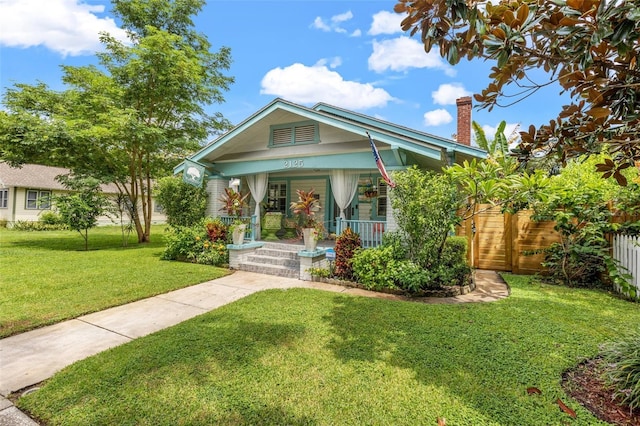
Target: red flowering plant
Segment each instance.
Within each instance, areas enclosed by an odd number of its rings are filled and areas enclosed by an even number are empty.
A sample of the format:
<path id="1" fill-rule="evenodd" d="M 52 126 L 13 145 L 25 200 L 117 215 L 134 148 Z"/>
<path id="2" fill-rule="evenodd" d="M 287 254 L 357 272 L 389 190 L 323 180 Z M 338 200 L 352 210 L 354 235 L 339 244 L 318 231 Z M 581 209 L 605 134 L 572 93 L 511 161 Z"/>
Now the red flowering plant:
<path id="1" fill-rule="evenodd" d="M 223 207 L 219 210 L 226 211 L 229 216 L 233 216 L 239 218 L 241 215 L 244 207 L 248 206 L 247 200 L 250 194 L 250 193 L 243 194 L 240 192 L 236 191 L 232 188 L 225 188 L 225 192 L 219 200 L 223 203 Z"/>
<path id="2" fill-rule="evenodd" d="M 319 200 L 314 193 L 314 189 L 312 188 L 308 191 L 300 190 L 296 190 L 299 199 L 290 203 L 290 209 L 294 215 L 298 218 L 297 222 L 299 229 L 312 228 L 316 229 L 316 238 L 318 238 L 324 234 L 324 228 L 322 222 L 317 220 L 315 216 L 316 214 L 321 208 Z"/>

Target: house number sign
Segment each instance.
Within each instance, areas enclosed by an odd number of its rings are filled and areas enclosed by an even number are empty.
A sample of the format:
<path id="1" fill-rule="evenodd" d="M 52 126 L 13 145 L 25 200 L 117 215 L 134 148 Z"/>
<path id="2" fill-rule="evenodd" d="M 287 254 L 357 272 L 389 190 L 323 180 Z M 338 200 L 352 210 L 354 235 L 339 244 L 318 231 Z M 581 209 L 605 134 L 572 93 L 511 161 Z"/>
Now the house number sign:
<path id="1" fill-rule="evenodd" d="M 284 168 L 303 168 L 304 166 L 304 160 L 284 160 Z"/>

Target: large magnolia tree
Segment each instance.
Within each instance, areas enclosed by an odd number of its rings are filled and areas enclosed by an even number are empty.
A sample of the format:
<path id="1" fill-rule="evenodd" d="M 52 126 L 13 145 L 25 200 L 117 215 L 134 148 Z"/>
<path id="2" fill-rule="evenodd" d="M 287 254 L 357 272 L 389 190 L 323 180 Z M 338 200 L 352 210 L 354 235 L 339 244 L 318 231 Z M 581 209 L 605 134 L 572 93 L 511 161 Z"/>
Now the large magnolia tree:
<path id="1" fill-rule="evenodd" d="M 63 81 L 69 89 L 55 92 L 42 83 L 34 85 L 17 84 L 3 95 L 4 111 L 0 111 L 0 160 L 16 166 L 28 162 L 69 167 L 77 174 L 94 176 L 106 182 L 114 182 L 127 199 L 133 222 L 140 242 L 149 241 L 152 209 L 151 199 L 153 182 L 158 178 L 169 174 L 172 167 L 212 134 L 230 128 L 229 123 L 219 114 L 208 115 L 205 110 L 206 105 L 224 102 L 222 94 L 234 80 L 221 72 L 231 67 L 230 49 L 223 47 L 214 54 L 205 35 L 195 31 L 192 18 L 204 5 L 204 0 L 112 0 L 114 13 L 129 36 L 129 43 L 123 43 L 105 33 L 100 36 L 106 51 L 97 54 L 101 66 L 63 67 Z"/>
<path id="2" fill-rule="evenodd" d="M 505 104 L 505 100 L 521 99 L 552 81 L 557 81 L 571 97 L 571 104 L 563 106 L 557 117 L 548 124 L 521 133 L 522 142 L 515 151 L 521 161 L 556 153 L 563 161 L 571 157 L 608 150 L 612 158 L 597 166 L 606 176 L 614 176 L 620 184 L 627 185 L 621 170 L 640 162 L 640 69 L 637 64 L 640 51 L 640 8 L 637 1 L 617 0 L 499 0 L 492 2 L 473 0 L 399 0 L 394 11 L 407 15 L 402 22 L 403 30 L 419 34 L 427 52 L 437 46 L 442 57 L 455 65 L 462 58 L 479 58 L 495 62 L 490 77 L 493 81 L 475 98 L 483 109 Z M 544 69 L 551 77 L 550 81 L 538 84 L 533 82 L 532 72 L 536 69 Z"/>

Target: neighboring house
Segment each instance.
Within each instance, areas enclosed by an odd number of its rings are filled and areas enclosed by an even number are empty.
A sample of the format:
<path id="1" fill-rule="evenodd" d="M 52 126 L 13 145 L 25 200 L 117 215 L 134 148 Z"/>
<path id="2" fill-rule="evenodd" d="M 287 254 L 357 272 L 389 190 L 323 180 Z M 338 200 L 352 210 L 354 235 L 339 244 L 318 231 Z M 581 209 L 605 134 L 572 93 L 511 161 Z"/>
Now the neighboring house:
<path id="1" fill-rule="evenodd" d="M 51 196 L 64 193 L 69 191 L 56 179 L 57 176 L 69 174 L 69 170 L 65 168 L 54 167 L 31 164 L 26 164 L 19 168 L 14 168 L 5 163 L 0 163 L 0 221 L 5 221 L 9 227 L 16 221 L 38 221 L 41 212 L 49 210 L 56 210 L 51 201 Z M 153 223 L 166 223 L 166 218 L 161 209 L 154 201 L 154 211 L 152 219 Z M 114 184 L 102 185 L 103 193 L 115 197 L 118 191 Z M 105 225 L 119 223 L 119 218 L 99 217 L 99 225 Z"/>
<path id="2" fill-rule="evenodd" d="M 281 99 L 276 99 L 188 158 L 205 166 L 209 198 L 208 215 L 219 216 L 222 205 L 219 200 L 226 186 L 238 186 L 242 192 L 250 191 L 252 195 L 251 207 L 245 214 L 264 217 L 265 212 L 279 212 L 285 217 L 292 217 L 288 205 L 297 199 L 296 190 L 314 189 L 322 206 L 320 216 L 329 232 L 339 232 L 345 223 L 349 225 L 370 224 L 369 231 L 392 230 L 398 228 L 390 211 L 390 192 L 376 167 L 367 134 L 371 135 L 389 174 L 416 165 L 423 169 L 438 171 L 444 166 L 486 156 L 486 151 L 470 146 L 471 124 L 471 97 L 458 99 L 458 141 L 429 134 L 322 103 L 309 108 Z M 173 169 L 176 174 L 184 170 L 185 162 Z"/>

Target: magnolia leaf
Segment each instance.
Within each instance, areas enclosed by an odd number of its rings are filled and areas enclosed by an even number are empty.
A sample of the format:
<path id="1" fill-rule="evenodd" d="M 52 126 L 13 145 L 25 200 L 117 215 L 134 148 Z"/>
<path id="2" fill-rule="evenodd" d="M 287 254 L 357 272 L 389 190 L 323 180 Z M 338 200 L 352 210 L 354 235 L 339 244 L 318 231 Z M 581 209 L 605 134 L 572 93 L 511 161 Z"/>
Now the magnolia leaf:
<path id="1" fill-rule="evenodd" d="M 616 171 L 613 175 L 617 182 L 620 186 L 627 186 L 628 184 L 627 178 L 623 175 L 621 174 L 619 170 L 616 170 Z"/>
<path id="2" fill-rule="evenodd" d="M 542 393 L 538 388 L 534 387 L 529 387 L 528 389 L 527 387 L 527 392 L 529 395 L 534 394 L 542 394 Z"/>
<path id="3" fill-rule="evenodd" d="M 595 107 L 587 111 L 587 114 L 595 118 L 603 118 L 609 116 L 611 112 L 609 108 L 603 107 Z"/>
<path id="4" fill-rule="evenodd" d="M 577 416 L 574 410 L 569 407 L 565 405 L 561 399 L 557 399 L 557 403 L 562 411 L 563 411 L 573 418 L 576 418 Z"/>
<path id="5" fill-rule="evenodd" d="M 437 421 L 437 425 L 440 426 L 446 426 L 446 419 L 444 418 L 438 417 Z"/>

